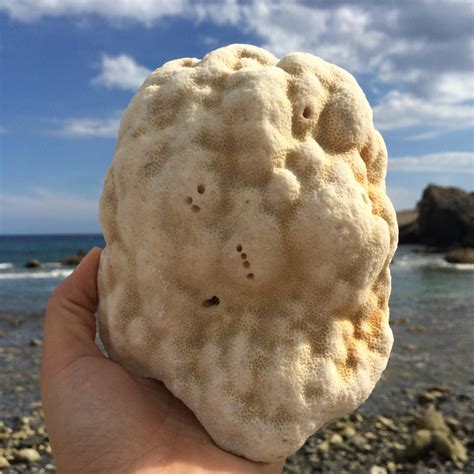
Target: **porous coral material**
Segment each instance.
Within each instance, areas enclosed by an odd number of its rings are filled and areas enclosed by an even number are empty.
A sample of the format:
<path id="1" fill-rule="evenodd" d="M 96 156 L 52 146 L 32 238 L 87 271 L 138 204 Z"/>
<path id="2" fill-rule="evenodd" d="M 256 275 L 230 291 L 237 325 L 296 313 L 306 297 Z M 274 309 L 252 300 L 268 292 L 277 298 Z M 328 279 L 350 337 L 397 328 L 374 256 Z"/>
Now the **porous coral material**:
<path id="1" fill-rule="evenodd" d="M 255 461 L 277 461 L 298 449 L 321 425 L 356 408 L 368 397 L 388 362 L 393 337 L 388 323 L 390 284 L 389 266 L 398 240 L 395 214 L 385 191 L 387 153 L 382 137 L 373 127 L 371 107 L 351 74 L 311 54 L 295 52 L 279 60 L 262 48 L 237 43 L 208 53 L 203 59 L 187 58 L 170 61 L 150 74 L 122 116 L 115 155 L 107 175 L 101 200 L 101 220 L 107 245 L 102 254 L 99 274 L 100 334 L 110 356 L 135 373 L 160 380 L 191 409 L 219 447 Z"/>

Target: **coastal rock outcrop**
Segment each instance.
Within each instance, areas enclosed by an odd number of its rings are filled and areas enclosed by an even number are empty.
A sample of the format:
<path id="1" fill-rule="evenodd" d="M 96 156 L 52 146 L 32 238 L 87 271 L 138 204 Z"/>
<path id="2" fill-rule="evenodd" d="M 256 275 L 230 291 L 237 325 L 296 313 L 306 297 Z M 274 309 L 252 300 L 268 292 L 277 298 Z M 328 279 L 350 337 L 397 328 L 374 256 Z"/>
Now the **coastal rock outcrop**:
<path id="1" fill-rule="evenodd" d="M 68 257 L 65 258 L 59 261 L 62 265 L 69 266 L 71 265 L 76 266 L 78 265 L 87 253 L 84 250 L 80 249 L 75 255 Z"/>
<path id="2" fill-rule="evenodd" d="M 397 214 L 400 232 L 399 237 L 399 244 L 413 244 L 418 243 L 442 249 L 450 249 L 456 247 L 474 247 L 474 194 L 455 187 L 443 187 L 431 184 L 423 190 L 422 199 L 418 202 L 416 210 L 402 211 Z"/>
<path id="3" fill-rule="evenodd" d="M 474 247 L 474 193 L 469 193 L 461 189 L 452 187 L 444 187 L 433 185 L 429 185 L 424 191 L 421 199 L 418 205 L 418 211 L 417 226 L 421 242 L 431 246 L 444 247 L 448 247 L 456 245 L 468 247 Z"/>
<path id="4" fill-rule="evenodd" d="M 457 248 L 448 252 L 445 258 L 448 263 L 459 263 L 474 264 L 474 248 Z"/>
<path id="5" fill-rule="evenodd" d="M 417 210 L 406 210 L 397 212 L 397 218 L 399 229 L 399 244 L 414 244 L 419 243 L 420 239 L 418 232 L 417 221 L 418 214 Z"/>

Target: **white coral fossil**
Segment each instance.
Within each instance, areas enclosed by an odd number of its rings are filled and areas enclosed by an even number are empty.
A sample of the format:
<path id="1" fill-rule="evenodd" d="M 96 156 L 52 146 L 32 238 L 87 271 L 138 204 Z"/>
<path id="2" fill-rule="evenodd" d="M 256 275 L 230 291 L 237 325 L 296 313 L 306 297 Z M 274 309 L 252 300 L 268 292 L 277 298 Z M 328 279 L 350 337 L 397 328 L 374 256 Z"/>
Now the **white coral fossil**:
<path id="1" fill-rule="evenodd" d="M 109 169 L 101 198 L 101 220 L 107 245 L 102 255 L 98 281 L 100 334 L 110 356 L 135 373 L 160 380 L 191 409 L 219 447 L 255 461 L 278 461 L 298 449 L 321 425 L 358 407 L 369 395 L 387 364 L 393 337 L 388 323 L 390 284 L 389 265 L 398 242 L 394 210 L 384 190 L 387 156 L 383 139 L 373 127 L 371 107 L 351 74 L 308 53 L 291 53 L 279 60 L 262 48 L 237 43 L 208 53 L 203 59 L 187 58 L 170 61 L 150 74 L 123 114 L 114 159 Z"/>

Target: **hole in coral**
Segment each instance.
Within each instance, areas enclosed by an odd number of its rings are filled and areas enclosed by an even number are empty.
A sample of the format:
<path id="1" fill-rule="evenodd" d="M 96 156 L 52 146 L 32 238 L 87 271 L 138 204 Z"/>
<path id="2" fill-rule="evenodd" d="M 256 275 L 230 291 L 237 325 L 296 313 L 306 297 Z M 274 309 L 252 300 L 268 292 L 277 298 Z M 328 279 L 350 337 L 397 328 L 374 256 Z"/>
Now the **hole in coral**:
<path id="1" fill-rule="evenodd" d="M 244 253 L 243 254 L 242 252 L 241 257 L 244 261 L 247 257 L 248 256 Z"/>
<path id="2" fill-rule="evenodd" d="M 191 210 L 192 208 L 192 211 L 196 213 L 200 211 L 200 207 L 196 205 L 192 205 Z"/>
<path id="3" fill-rule="evenodd" d="M 248 273 L 247 276 L 248 279 L 254 279 L 254 274 L 252 273 Z"/>
<path id="4" fill-rule="evenodd" d="M 303 117 L 306 118 L 310 118 L 311 114 L 311 110 L 310 107 L 305 107 L 305 109 L 303 111 Z"/>
<path id="5" fill-rule="evenodd" d="M 203 301 L 203 306 L 206 307 L 214 306 L 219 305 L 220 301 L 218 297 L 216 296 L 214 296 L 211 298 Z"/>
<path id="6" fill-rule="evenodd" d="M 242 251 L 242 244 L 238 244 L 236 248 L 237 251 L 240 252 Z"/>
<path id="7" fill-rule="evenodd" d="M 200 183 L 197 187 L 197 190 L 199 194 L 203 194 L 205 191 L 205 185 L 201 184 Z"/>
<path id="8" fill-rule="evenodd" d="M 244 268 L 248 268 L 250 265 L 251 264 L 247 261 L 244 261 L 243 264 Z"/>
<path id="9" fill-rule="evenodd" d="M 186 203 L 188 204 L 192 204 L 193 200 L 192 197 L 187 197 L 185 200 Z"/>

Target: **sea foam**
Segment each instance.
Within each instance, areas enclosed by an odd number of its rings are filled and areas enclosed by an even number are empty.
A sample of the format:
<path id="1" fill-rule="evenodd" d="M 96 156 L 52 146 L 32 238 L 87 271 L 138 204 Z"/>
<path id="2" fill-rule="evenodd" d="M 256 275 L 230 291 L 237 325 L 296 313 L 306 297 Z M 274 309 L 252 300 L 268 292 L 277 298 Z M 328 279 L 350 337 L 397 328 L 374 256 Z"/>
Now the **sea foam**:
<path id="1" fill-rule="evenodd" d="M 73 269 L 70 268 L 66 269 L 56 269 L 49 271 L 38 271 L 22 272 L 18 272 L 0 273 L 0 280 L 16 280 L 39 279 L 52 279 L 65 278 L 72 273 Z"/>

